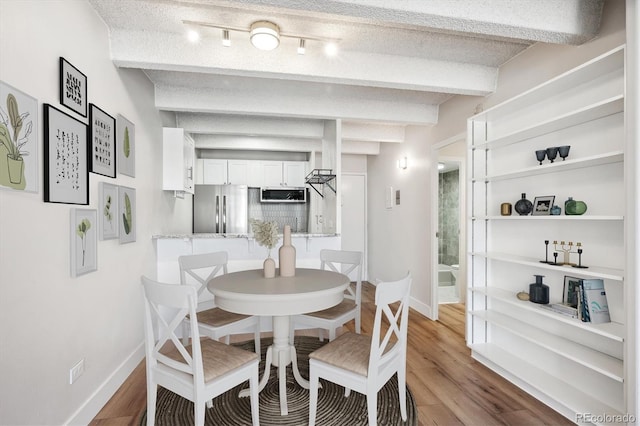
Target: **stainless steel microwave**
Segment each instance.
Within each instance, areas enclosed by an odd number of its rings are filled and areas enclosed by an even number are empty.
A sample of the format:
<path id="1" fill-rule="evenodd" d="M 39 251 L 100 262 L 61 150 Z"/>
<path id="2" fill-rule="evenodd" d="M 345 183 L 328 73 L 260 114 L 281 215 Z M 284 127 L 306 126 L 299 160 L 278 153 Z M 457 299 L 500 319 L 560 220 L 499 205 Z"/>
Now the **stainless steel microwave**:
<path id="1" fill-rule="evenodd" d="M 260 187 L 260 202 L 271 203 L 306 203 L 307 197 L 307 189 L 303 187 Z"/>

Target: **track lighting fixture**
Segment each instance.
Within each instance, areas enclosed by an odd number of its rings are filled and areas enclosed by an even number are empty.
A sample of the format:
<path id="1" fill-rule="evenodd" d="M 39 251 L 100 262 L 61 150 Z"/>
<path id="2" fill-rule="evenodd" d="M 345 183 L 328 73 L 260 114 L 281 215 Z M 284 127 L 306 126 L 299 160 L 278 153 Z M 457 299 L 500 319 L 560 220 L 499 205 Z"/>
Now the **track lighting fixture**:
<path id="1" fill-rule="evenodd" d="M 227 47 L 231 46 L 231 44 L 229 30 L 225 29 L 223 31 L 223 43 L 222 41 L 223 46 Z"/>

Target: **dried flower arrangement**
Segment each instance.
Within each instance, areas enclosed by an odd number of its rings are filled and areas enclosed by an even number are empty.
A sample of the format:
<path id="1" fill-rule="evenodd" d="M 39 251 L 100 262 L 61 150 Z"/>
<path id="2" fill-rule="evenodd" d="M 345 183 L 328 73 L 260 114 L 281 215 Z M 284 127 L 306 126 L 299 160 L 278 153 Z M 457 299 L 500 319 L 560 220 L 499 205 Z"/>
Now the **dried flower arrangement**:
<path id="1" fill-rule="evenodd" d="M 269 222 L 253 219 L 251 219 L 250 222 L 255 239 L 259 245 L 267 247 L 269 251 L 269 257 L 270 255 L 270 250 L 275 247 L 279 240 L 278 235 L 278 227 L 276 222 Z"/>

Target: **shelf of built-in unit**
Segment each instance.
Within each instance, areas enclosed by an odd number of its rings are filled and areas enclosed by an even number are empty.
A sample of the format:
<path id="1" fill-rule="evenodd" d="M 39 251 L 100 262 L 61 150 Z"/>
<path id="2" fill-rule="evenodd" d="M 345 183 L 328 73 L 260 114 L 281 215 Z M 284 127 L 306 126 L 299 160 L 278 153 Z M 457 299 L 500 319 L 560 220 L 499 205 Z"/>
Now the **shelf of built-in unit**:
<path id="1" fill-rule="evenodd" d="M 484 142 L 472 145 L 471 149 L 490 149 L 502 147 L 578 125 L 621 112 L 624 110 L 624 97 L 622 94 L 600 101 L 545 121 L 528 126 L 506 135 Z"/>
<path id="2" fill-rule="evenodd" d="M 584 366 L 605 376 L 622 383 L 624 381 L 623 364 L 622 360 L 558 336 L 554 335 L 523 322 L 511 316 L 492 310 L 485 310 L 481 311 L 471 311 L 470 314 L 505 330 L 510 333 L 559 355 L 571 361 Z"/>
<path id="3" fill-rule="evenodd" d="M 482 343 L 469 345 L 475 358 L 481 357 L 522 381 L 535 390 L 546 395 L 551 399 L 560 402 L 574 413 L 596 413 L 605 419 L 623 415 L 621 412 L 586 393 L 581 389 L 589 387 L 581 382 L 578 376 L 575 381 L 570 383 L 554 376 L 537 366 L 528 362 L 524 359 L 513 355 L 495 344 L 489 343 Z M 610 421 L 595 424 L 604 425 L 615 424 Z"/>
<path id="4" fill-rule="evenodd" d="M 470 291 L 517 307 L 558 321 L 617 342 L 624 342 L 624 325 L 619 323 L 614 322 L 595 324 L 588 322 L 582 322 L 581 320 L 560 314 L 544 308 L 542 305 L 532 303 L 528 301 L 523 301 L 517 298 L 515 292 L 493 287 L 471 287 Z M 474 312 L 469 312 L 473 315 L 478 315 Z M 554 351 L 558 351 L 558 349 L 550 348 Z M 545 337 L 540 341 L 546 341 Z M 509 322 L 511 325 L 512 318 Z M 561 348 L 562 342 L 559 346 Z"/>
<path id="5" fill-rule="evenodd" d="M 552 221 L 623 221 L 625 217 L 614 215 L 556 215 L 536 216 L 526 215 L 522 216 L 516 215 L 510 216 L 473 216 L 471 220 L 522 220 L 529 221 L 533 220 Z"/>
<path id="6" fill-rule="evenodd" d="M 551 163 L 524 168 L 505 173 L 481 177 L 472 179 L 472 182 L 488 182 L 506 180 L 557 172 L 562 172 L 577 169 L 624 162 L 624 153 L 621 151 L 613 151 L 592 156 Z"/>
<path id="7" fill-rule="evenodd" d="M 536 259 L 504 253 L 492 252 L 472 252 L 471 255 L 504 262 L 530 266 L 542 269 L 565 272 L 571 275 L 584 275 L 593 278 L 597 278 L 608 279 L 616 281 L 623 281 L 623 271 L 619 269 L 606 268 L 588 265 L 588 268 L 576 268 L 569 266 L 562 266 L 549 264 L 540 262 L 540 259 Z"/>

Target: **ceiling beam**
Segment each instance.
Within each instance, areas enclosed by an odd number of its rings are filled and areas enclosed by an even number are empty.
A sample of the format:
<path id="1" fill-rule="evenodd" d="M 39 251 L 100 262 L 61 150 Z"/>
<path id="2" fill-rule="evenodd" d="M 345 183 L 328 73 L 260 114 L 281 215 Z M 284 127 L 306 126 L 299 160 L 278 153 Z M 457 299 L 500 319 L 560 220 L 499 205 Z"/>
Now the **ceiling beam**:
<path id="1" fill-rule="evenodd" d="M 382 20 L 389 26 L 414 26 L 449 32 L 459 32 L 513 39 L 561 44 L 581 44 L 595 37 L 599 28 L 604 0 L 428 0 L 411 0 L 382 2 L 378 0 L 324 0 L 320 2 L 313 0 L 233 0 L 234 1 L 194 0 L 200 3 L 211 3 L 231 5 L 255 10 L 261 8 L 266 11 L 287 9 L 294 13 L 315 17 L 330 16 L 334 19 L 341 16 L 350 21 L 357 20 L 362 23 L 375 23 Z"/>

